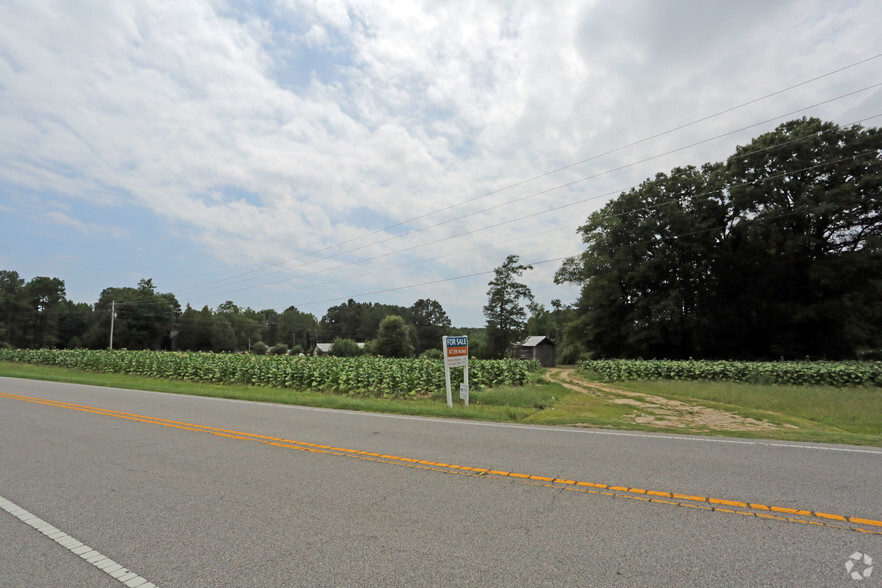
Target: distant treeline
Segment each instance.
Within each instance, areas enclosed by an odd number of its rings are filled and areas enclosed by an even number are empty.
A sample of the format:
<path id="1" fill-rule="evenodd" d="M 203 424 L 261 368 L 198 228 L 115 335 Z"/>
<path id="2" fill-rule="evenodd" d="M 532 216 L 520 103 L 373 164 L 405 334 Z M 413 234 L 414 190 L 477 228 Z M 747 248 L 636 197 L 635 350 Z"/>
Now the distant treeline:
<path id="1" fill-rule="evenodd" d="M 105 288 L 95 304 L 73 302 L 66 298 L 64 281 L 58 278 L 36 277 L 26 282 L 16 271 L 0 270 L 0 345 L 22 348 L 100 349 L 109 347 L 111 342 L 111 312 L 115 311 L 113 322 L 113 348 L 228 352 L 247 350 L 259 342 L 285 351 L 310 352 L 318 343 L 344 339 L 362 342 L 376 338 L 381 320 L 390 315 L 402 316 L 406 325 L 406 335 L 415 355 L 427 349 L 440 347 L 440 339 L 451 327 L 450 320 L 439 302 L 423 298 L 408 307 L 352 301 L 329 308 L 322 320 L 291 307 L 280 313 L 274 309 L 252 310 L 228 301 L 213 309 L 204 306 L 200 311 L 187 306 L 183 310 L 173 293 L 158 293 L 151 279 L 142 279 L 135 288 L 119 287 Z"/>
<path id="2" fill-rule="evenodd" d="M 504 355 L 510 343 L 525 335 L 545 335 L 556 341 L 558 362 L 573 363 L 581 358 L 836 359 L 878 354 L 882 348 L 882 133 L 879 128 L 843 127 L 811 118 L 788 122 L 738 148 L 725 162 L 675 168 L 668 174 L 661 173 L 607 203 L 579 229 L 587 249 L 581 254 L 565 260 L 554 281 L 579 285 L 582 293 L 572 306 L 554 300 L 550 310 L 534 302 L 527 286 L 514 280 L 521 272 L 498 267 L 485 309 L 488 329 L 451 329 L 450 319 L 437 301 L 422 298 L 409 307 L 350 301 L 328 309 L 321 319 L 292 307 L 283 311 L 242 309 L 229 300 L 215 309 L 182 308 L 173 294 L 158 292 L 150 279 L 141 280 L 136 288 L 106 288 L 95 305 L 67 301 L 62 279 L 37 276 L 26 283 L 15 271 L 0 271 L 0 344 L 24 348 L 104 348 L 109 346 L 112 305 L 116 310 L 113 347 L 231 352 L 248 349 L 259 340 L 280 350 L 309 351 L 319 343 L 347 340 L 338 348 L 358 351 L 357 343 L 377 339 L 381 321 L 392 314 L 401 317 L 386 338 L 409 341 L 404 356 L 438 347 L 443 334 L 469 334 L 471 353 L 480 357 Z M 507 299 L 517 287 L 530 302 L 527 313 Z M 500 346 L 492 336 L 502 324 L 510 325 Z"/>

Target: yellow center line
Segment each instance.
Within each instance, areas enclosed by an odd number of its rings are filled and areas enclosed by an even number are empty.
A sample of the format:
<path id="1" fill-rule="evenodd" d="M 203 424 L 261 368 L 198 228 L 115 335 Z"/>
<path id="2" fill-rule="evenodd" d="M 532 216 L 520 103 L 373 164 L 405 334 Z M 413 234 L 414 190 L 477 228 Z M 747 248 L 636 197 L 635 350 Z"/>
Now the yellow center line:
<path id="1" fill-rule="evenodd" d="M 787 522 L 811 524 L 881 535 L 882 530 L 866 529 L 833 524 L 827 521 L 833 521 L 882 528 L 882 521 L 873 519 L 820 512 L 804 509 L 797 509 L 669 492 L 610 485 L 528 474 L 444 463 L 324 445 L 215 427 L 70 403 L 0 392 L 0 398 L 5 398 L 167 427 L 193 432 L 205 433 L 232 439 L 256 442 L 289 449 L 360 459 L 460 475 L 518 479 L 528 483 L 565 490 L 589 493 L 700 509 L 724 513 L 759 517 Z M 793 515 L 806 518 L 798 518 L 753 512 L 754 510 Z M 722 506 L 736 507 L 744 510 L 733 510 Z"/>

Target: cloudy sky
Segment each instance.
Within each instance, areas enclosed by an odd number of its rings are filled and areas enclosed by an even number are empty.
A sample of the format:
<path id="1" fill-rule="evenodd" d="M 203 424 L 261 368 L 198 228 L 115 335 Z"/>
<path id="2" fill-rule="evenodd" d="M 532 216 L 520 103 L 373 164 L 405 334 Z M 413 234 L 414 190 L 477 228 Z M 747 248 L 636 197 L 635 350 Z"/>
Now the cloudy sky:
<path id="1" fill-rule="evenodd" d="M 877 0 L 613 1 L 495 1 L 203 0 L 132 2 L 89 0 L 6 0 L 0 3 L 0 269 L 62 278 L 73 301 L 94 303 L 105 286 L 134 286 L 143 277 L 198 309 L 228 300 L 257 309 L 294 306 L 317 315 L 348 298 L 406 305 L 426 296 L 441 301 L 456 326 L 480 326 L 490 272 L 512 253 L 537 266 L 523 277 L 546 307 L 554 297 L 572 303 L 577 292 L 551 283 L 560 258 L 582 250 L 574 229 L 613 195 L 673 166 L 722 160 L 738 145 L 792 117 L 814 116 L 844 124 L 882 125 L 882 72 L 882 5 Z"/>

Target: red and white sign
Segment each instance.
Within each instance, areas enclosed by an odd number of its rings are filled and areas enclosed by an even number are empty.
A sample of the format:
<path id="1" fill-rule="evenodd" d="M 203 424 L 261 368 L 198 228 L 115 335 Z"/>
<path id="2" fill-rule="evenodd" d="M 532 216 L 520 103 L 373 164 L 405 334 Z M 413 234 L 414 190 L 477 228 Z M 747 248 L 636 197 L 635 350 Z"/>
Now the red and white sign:
<path id="1" fill-rule="evenodd" d="M 465 367 L 468 363 L 468 337 L 445 337 L 444 351 L 445 367 Z"/>
<path id="2" fill-rule="evenodd" d="M 453 407 L 452 398 L 450 369 L 454 367 L 460 367 L 464 368 L 463 375 L 463 381 L 460 387 L 460 397 L 468 407 L 469 401 L 468 366 L 468 336 L 442 336 L 442 342 L 445 372 L 445 380 L 448 406 Z"/>

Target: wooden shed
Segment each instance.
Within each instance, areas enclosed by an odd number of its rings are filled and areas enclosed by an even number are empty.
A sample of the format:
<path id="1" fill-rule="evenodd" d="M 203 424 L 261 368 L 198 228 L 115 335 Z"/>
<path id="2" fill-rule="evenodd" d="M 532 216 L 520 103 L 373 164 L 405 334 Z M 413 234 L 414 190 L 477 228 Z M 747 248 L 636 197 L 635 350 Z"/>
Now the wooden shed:
<path id="1" fill-rule="evenodd" d="M 313 355 L 326 354 L 330 353 L 333 343 L 317 343 L 312 353 Z M 365 346 L 365 342 L 357 342 L 357 346 L 362 350 Z"/>
<path id="2" fill-rule="evenodd" d="M 520 343 L 516 343 L 513 347 L 513 355 L 515 359 L 534 360 L 539 361 L 543 367 L 553 367 L 556 365 L 555 352 L 555 344 L 548 337 L 542 336 L 532 336 Z"/>

